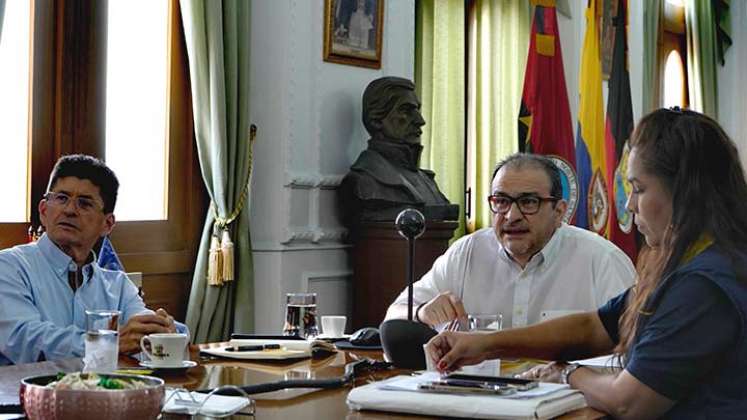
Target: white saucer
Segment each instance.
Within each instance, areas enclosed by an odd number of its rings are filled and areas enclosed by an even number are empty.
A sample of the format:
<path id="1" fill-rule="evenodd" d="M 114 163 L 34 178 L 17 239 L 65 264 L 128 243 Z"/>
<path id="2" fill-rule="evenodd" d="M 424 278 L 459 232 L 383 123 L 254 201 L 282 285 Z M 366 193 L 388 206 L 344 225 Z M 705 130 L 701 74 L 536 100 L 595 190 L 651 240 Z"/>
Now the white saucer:
<path id="1" fill-rule="evenodd" d="M 175 370 L 180 369 L 185 369 L 197 366 L 197 362 L 189 360 L 183 360 L 180 365 L 166 366 L 154 366 L 152 361 L 144 361 L 138 362 L 140 366 L 150 369 Z"/>

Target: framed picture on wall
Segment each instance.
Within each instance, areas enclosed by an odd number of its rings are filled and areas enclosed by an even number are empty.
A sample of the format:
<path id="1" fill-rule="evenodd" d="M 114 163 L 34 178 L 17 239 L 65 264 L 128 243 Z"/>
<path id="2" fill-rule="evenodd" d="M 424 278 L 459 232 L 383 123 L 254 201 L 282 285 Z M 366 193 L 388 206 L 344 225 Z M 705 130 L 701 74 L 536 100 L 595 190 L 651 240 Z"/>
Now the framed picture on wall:
<path id="1" fill-rule="evenodd" d="M 324 23 L 324 48 L 323 57 L 324 61 L 378 69 L 381 68 L 382 36 L 383 28 L 384 0 L 325 0 Z"/>

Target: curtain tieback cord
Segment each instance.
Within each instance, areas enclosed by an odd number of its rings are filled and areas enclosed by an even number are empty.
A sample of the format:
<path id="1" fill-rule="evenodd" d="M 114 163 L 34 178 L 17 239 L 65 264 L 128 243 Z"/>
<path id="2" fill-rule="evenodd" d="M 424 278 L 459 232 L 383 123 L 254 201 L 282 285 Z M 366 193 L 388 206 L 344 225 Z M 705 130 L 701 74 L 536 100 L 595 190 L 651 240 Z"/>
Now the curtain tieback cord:
<path id="1" fill-rule="evenodd" d="M 210 243 L 207 280 L 208 286 L 220 286 L 235 279 L 234 270 L 234 244 L 231 237 L 229 226 L 236 220 L 243 210 L 249 194 L 249 183 L 252 165 L 253 146 L 257 132 L 257 126 L 251 123 L 250 130 L 250 137 L 248 151 L 248 169 L 244 186 L 234 209 L 226 219 L 219 216 L 215 200 L 211 200 L 211 209 L 215 220 L 213 226 L 213 232 Z"/>

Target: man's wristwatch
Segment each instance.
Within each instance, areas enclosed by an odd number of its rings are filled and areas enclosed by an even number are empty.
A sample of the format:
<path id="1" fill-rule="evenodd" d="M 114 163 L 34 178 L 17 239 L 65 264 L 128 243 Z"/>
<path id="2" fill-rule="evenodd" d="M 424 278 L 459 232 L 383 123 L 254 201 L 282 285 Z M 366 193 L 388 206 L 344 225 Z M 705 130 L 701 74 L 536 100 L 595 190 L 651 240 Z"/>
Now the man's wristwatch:
<path id="1" fill-rule="evenodd" d="M 582 367 L 582 365 L 574 363 L 570 363 L 572 364 L 568 364 L 562 369 L 561 374 L 561 382 L 564 384 L 569 384 L 569 378 L 572 373 L 577 369 L 581 367 Z"/>

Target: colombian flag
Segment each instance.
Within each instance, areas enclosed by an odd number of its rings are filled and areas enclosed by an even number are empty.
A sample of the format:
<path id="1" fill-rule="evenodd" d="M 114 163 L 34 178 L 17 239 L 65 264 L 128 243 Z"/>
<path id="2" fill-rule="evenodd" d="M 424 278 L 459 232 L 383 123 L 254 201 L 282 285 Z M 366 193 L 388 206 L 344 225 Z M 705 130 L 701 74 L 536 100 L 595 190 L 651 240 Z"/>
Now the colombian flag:
<path id="1" fill-rule="evenodd" d="M 564 186 L 563 196 L 569 204 L 569 210 L 566 214 L 566 220 L 570 220 L 575 210 L 577 191 L 575 168 L 575 152 L 570 111 L 566 88 L 555 4 L 554 0 L 532 0 L 535 5 L 520 113 L 519 118 L 519 150 L 523 152 L 551 155 L 561 169 L 561 176 Z"/>
<path id="2" fill-rule="evenodd" d="M 579 188 L 578 210 L 576 214 L 576 225 L 594 231 L 609 238 L 608 225 L 610 206 L 609 183 L 611 166 L 608 166 L 604 124 L 604 111 L 602 102 L 602 79 L 600 53 L 596 17 L 596 0 L 590 0 L 586 12 L 586 31 L 583 45 L 579 83 L 579 116 L 576 145 L 576 159 Z"/>
<path id="3" fill-rule="evenodd" d="M 627 169 L 628 141 L 633 130 L 633 116 L 630 87 L 629 72 L 627 67 L 626 8 L 624 0 L 618 0 L 617 16 L 614 20 L 615 32 L 615 39 L 611 72 L 609 82 L 609 91 L 607 108 L 606 131 L 607 161 L 611 163 L 608 167 L 606 175 L 612 184 L 609 196 L 610 209 L 608 223 L 609 239 L 628 254 L 631 259 L 635 262 L 636 254 L 635 227 L 632 214 L 626 210 L 625 205 L 631 189 L 626 176 Z"/>

